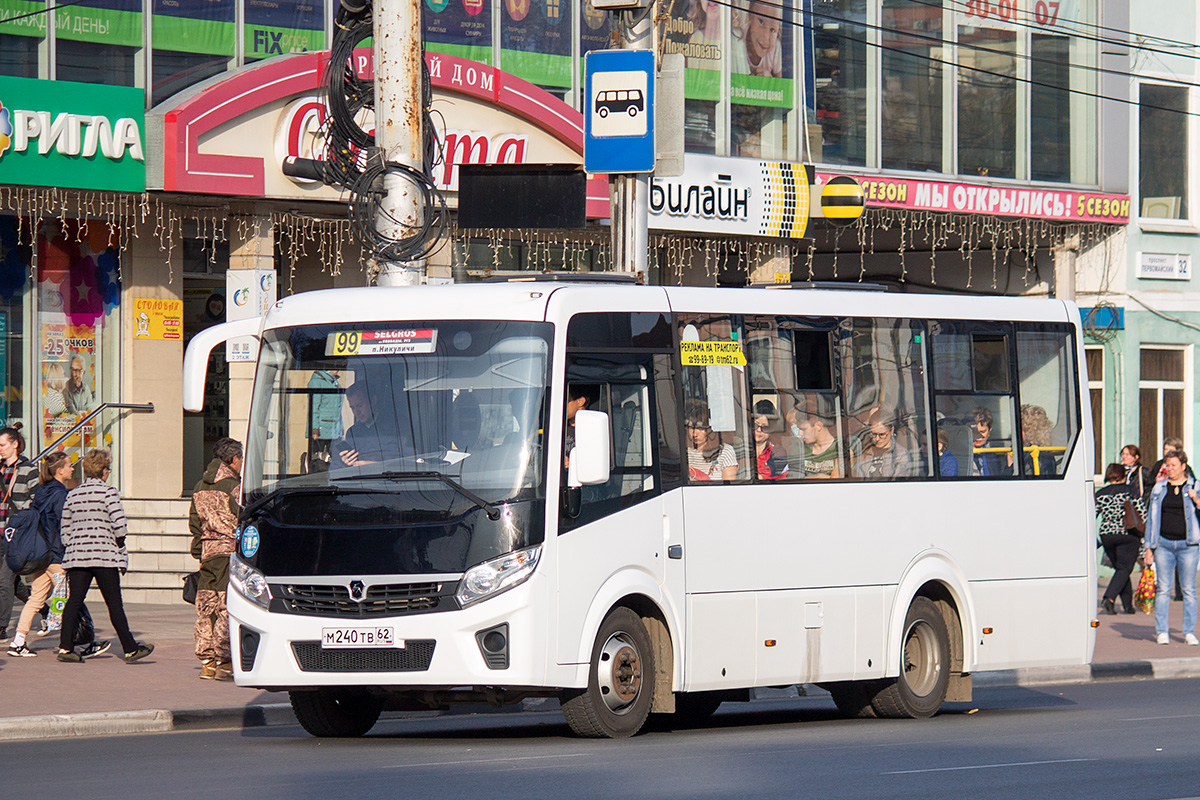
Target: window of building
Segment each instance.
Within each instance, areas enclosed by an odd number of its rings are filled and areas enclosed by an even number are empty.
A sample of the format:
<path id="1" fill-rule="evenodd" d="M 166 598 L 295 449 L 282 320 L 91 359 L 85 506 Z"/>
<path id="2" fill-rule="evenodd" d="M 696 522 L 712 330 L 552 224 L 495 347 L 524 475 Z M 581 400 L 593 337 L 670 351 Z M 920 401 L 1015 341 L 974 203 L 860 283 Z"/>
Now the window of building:
<path id="1" fill-rule="evenodd" d="M 1070 59 L 1070 40 L 1067 36 L 1035 34 L 1031 37 L 1030 138 L 1030 177 L 1035 181 L 1071 182 L 1072 97 L 1069 91 L 1071 78 Z"/>
<path id="2" fill-rule="evenodd" d="M 1186 450 L 1191 439 L 1190 415 L 1185 413 L 1188 392 L 1187 377 L 1190 373 L 1191 349 L 1186 346 L 1149 346 L 1140 348 L 1139 399 L 1139 447 L 1145 455 L 1160 453 L 1165 437 L 1178 437 L 1184 440 Z"/>
<path id="3" fill-rule="evenodd" d="M 39 58 L 38 49 L 44 37 L 37 28 L 31 26 L 28 30 L 35 35 L 0 34 L 0 75 L 4 76 L 34 79 L 38 77 Z M 8 27 L 11 29 L 16 27 L 18 23 L 9 23 Z"/>
<path id="4" fill-rule="evenodd" d="M 998 178 L 1014 178 L 1017 172 L 1017 134 L 1016 33 L 1008 30 L 961 25 L 958 29 L 958 172 L 963 175 Z"/>
<path id="5" fill-rule="evenodd" d="M 941 3 L 916 4 L 902 0 L 883 0 L 881 44 L 882 73 L 881 110 L 881 158 L 883 168 L 919 171 L 942 172 L 943 112 L 943 63 L 945 49 L 940 41 L 943 28 Z"/>
<path id="6" fill-rule="evenodd" d="M 1085 351 L 1088 389 L 1093 429 L 1093 462 L 1096 473 L 1102 475 L 1107 462 L 1104 432 L 1105 428 L 1104 384 L 1104 349 L 1100 347 L 1086 347 Z"/>
<path id="7" fill-rule="evenodd" d="M 1187 220 L 1189 213 L 1188 181 L 1190 169 L 1188 147 L 1188 89 L 1184 87 L 1149 84 L 1141 84 L 1139 95 L 1139 133 L 1138 188 L 1141 218 Z"/>
<path id="8" fill-rule="evenodd" d="M 144 65 L 137 62 L 143 45 L 143 20 L 141 0 L 84 0 L 79 4 L 57 9 L 55 13 L 55 43 L 56 79 L 60 80 L 123 86 L 139 86 L 144 75 Z"/>
<path id="9" fill-rule="evenodd" d="M 236 6 L 234 0 L 154 0 L 152 21 L 153 39 L 151 94 L 152 106 L 192 85 L 226 70 L 235 54 L 236 34 Z"/>
<path id="10" fill-rule="evenodd" d="M 730 121 L 730 155 L 753 158 L 783 159 L 788 155 L 788 116 L 795 99 L 792 11 L 780 4 L 751 0 L 743 7 L 735 7 L 732 13 L 732 32 L 729 51 L 731 116 Z"/>
<path id="11" fill-rule="evenodd" d="M 817 0 L 811 4 L 812 47 L 815 89 L 815 122 L 819 130 L 819 137 L 810 136 L 813 159 L 820 163 L 852 165 L 865 165 L 867 146 L 867 77 L 868 73 L 866 17 L 867 0 Z"/>
<path id="12" fill-rule="evenodd" d="M 244 25 L 243 29 L 245 58 L 247 62 L 283 54 L 325 49 L 325 6 L 312 0 L 242 0 L 244 4 Z"/>

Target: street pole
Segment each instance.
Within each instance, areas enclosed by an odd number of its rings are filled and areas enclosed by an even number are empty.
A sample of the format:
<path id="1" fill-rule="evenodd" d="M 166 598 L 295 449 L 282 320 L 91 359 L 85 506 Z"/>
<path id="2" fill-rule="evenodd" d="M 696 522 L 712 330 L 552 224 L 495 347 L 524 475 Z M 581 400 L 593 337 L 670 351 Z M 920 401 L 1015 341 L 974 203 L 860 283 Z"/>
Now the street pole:
<path id="1" fill-rule="evenodd" d="M 646 275 L 648 268 L 649 243 L 648 236 L 648 215 L 651 178 L 649 174 L 613 174 L 609 176 L 611 212 L 612 270 L 619 273 Z M 655 4 L 651 3 L 650 8 L 616 13 L 619 49 L 653 49 L 653 20 Z M 631 25 L 627 21 L 630 16 L 638 20 Z"/>
<path id="2" fill-rule="evenodd" d="M 421 31 L 421 0 L 375 0 L 374 5 L 375 139 L 386 161 L 402 163 L 419 171 L 424 172 L 423 103 L 423 73 Z M 387 195 L 381 200 L 376 228 L 385 238 L 402 239 L 419 227 L 428 209 L 422 208 L 419 189 L 401 174 L 389 170 L 382 181 Z M 415 285 L 421 283 L 425 267 L 425 261 L 410 262 L 381 262 L 376 286 Z"/>

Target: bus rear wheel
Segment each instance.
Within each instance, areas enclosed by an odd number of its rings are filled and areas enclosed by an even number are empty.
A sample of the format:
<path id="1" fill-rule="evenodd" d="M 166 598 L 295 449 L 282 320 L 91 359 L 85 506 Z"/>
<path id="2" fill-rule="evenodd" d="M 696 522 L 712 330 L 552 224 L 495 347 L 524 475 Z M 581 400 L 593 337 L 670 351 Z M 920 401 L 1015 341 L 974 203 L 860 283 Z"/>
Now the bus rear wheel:
<path id="1" fill-rule="evenodd" d="M 933 601 L 923 597 L 916 597 L 909 608 L 904 626 L 899 677 L 876 694 L 871 705 L 880 716 L 895 718 L 928 718 L 938 712 L 945 698 L 949 682 L 951 657 L 948 632 L 943 616 Z"/>
<path id="2" fill-rule="evenodd" d="M 306 731 L 316 737 L 354 738 L 362 736 L 375 725 L 382 711 L 382 700 L 362 690 L 347 688 L 324 688 L 313 691 L 289 691 L 291 705 L 297 719 Z"/>
<path id="3" fill-rule="evenodd" d="M 565 692 L 560 701 L 568 724 L 577 735 L 590 738 L 625 738 L 636 734 L 644 725 L 652 705 L 655 673 L 654 654 L 649 636 L 640 617 L 630 609 L 618 608 L 611 612 L 601 625 L 592 650 L 587 689 Z"/>

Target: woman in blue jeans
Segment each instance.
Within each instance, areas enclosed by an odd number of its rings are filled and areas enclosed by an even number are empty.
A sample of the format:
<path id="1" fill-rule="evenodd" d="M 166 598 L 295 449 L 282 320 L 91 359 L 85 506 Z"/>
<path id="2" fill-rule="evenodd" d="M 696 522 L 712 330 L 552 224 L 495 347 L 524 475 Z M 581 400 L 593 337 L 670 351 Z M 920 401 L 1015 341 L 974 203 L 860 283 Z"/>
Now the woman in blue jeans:
<path id="1" fill-rule="evenodd" d="M 1182 628 L 1187 645 L 1200 645 L 1195 633 L 1197 618 L 1197 600 L 1196 589 L 1197 567 L 1200 562 L 1200 521 L 1197 517 L 1200 501 L 1197 496 L 1195 479 L 1187 476 L 1187 455 L 1179 449 L 1165 454 L 1163 465 L 1164 479 L 1157 481 L 1150 494 L 1145 538 L 1146 550 L 1145 562 L 1154 566 L 1157 578 L 1155 608 L 1157 644 L 1169 644 L 1169 606 L 1173 575 L 1178 567 L 1184 606 Z"/>

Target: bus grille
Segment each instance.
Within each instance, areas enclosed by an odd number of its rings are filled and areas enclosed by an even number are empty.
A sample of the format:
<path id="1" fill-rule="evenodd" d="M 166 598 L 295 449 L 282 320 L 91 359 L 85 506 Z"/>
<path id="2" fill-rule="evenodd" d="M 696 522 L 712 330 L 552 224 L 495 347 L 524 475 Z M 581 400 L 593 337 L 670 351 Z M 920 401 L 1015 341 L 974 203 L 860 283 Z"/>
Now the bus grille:
<path id="1" fill-rule="evenodd" d="M 307 585 L 287 584 L 271 585 L 272 596 L 280 602 L 272 604 L 272 610 L 299 615 L 358 618 L 417 613 L 436 610 L 440 603 L 443 585 L 438 583 L 416 583 L 412 584 L 384 584 L 369 587 L 362 602 L 356 602 L 350 598 L 346 585 Z"/>
<path id="2" fill-rule="evenodd" d="M 407 640 L 405 648 L 379 648 L 323 649 L 319 641 L 293 642 L 291 646 L 300 670 L 307 672 L 379 672 L 424 671 L 429 668 L 435 647 L 435 640 Z"/>

